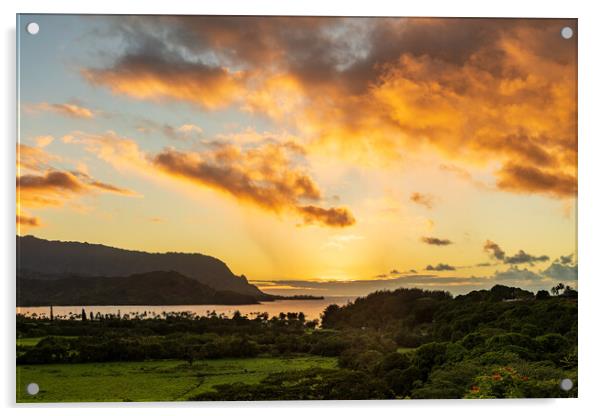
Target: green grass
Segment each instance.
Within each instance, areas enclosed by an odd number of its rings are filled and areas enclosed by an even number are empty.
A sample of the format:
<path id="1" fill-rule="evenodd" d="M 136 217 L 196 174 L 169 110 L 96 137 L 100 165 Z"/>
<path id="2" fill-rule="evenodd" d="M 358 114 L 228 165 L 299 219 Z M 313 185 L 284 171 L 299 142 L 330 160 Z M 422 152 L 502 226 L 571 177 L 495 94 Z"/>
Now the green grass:
<path id="1" fill-rule="evenodd" d="M 16 343 L 17 346 L 22 347 L 32 347 L 36 345 L 44 337 L 38 337 L 34 338 L 17 338 Z"/>
<path id="2" fill-rule="evenodd" d="M 33 337 L 31 338 L 17 338 L 16 341 L 16 345 L 19 347 L 33 347 L 37 345 L 37 343 L 45 337 Z M 75 336 L 54 336 L 52 337 L 61 338 L 78 338 Z"/>
<path id="3" fill-rule="evenodd" d="M 199 393 L 211 390 L 214 385 L 234 382 L 257 383 L 270 373 L 305 369 L 313 367 L 330 368 L 336 367 L 336 358 L 330 358 L 314 356 L 301 356 L 289 358 L 220 359 L 196 361 L 191 367 L 187 362 L 176 360 L 159 360 L 155 361 L 71 364 L 25 365 L 17 366 L 17 402 L 68 402 L 129 401 L 169 401 L 184 400 Z M 40 392 L 35 396 L 29 396 L 26 391 L 26 386 L 33 381 L 40 386 Z"/>
<path id="4" fill-rule="evenodd" d="M 399 353 L 403 354 L 404 353 L 411 353 L 415 351 L 416 349 L 417 348 L 400 347 L 395 350 Z"/>

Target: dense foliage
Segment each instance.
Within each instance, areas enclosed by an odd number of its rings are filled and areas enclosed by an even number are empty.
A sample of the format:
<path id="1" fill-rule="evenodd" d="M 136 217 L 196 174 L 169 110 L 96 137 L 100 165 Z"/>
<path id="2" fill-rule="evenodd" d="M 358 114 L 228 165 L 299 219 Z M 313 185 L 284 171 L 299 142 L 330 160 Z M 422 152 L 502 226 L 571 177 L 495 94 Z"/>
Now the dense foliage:
<path id="1" fill-rule="evenodd" d="M 266 314 L 250 319 L 239 314 L 230 319 L 214 315 L 202 317 L 185 314 L 169 314 L 151 319 L 112 316 L 62 320 L 33 319 L 20 316 L 17 320 L 17 336 L 43 338 L 34 347 L 18 347 L 18 363 L 131 361 L 168 358 L 185 359 L 191 364 L 196 360 L 226 357 L 287 356 L 298 354 L 313 354 L 338 358 L 338 369 L 311 369 L 293 373 L 274 373 L 257 383 L 240 383 L 217 385 L 213 391 L 197 395 L 196 400 L 354 399 L 428 398 L 577 397 L 577 292 L 571 288 L 554 291 L 555 296 L 496 285 L 492 290 L 476 291 L 454 298 L 446 292 L 411 289 L 376 292 L 343 307 L 331 305 L 324 311 L 321 328 L 316 328 L 317 322 L 307 322 L 302 314 L 285 314 L 269 319 Z M 558 387 L 563 378 L 570 378 L 576 386 L 567 393 Z"/>

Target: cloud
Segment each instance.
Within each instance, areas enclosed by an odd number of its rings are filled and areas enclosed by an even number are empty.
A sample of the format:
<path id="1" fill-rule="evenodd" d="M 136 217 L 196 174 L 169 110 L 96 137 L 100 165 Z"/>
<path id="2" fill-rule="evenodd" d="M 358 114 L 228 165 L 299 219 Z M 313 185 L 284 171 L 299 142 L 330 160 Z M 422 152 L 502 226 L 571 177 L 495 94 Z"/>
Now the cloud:
<path id="1" fill-rule="evenodd" d="M 83 145 L 86 150 L 111 164 L 117 169 L 130 169 L 153 178 L 158 172 L 173 180 L 179 180 L 216 190 L 235 198 L 239 202 L 248 203 L 267 211 L 277 214 L 286 212 L 301 216 L 305 225 L 314 224 L 335 227 L 345 227 L 355 224 L 355 219 L 350 211 L 344 207 L 321 207 L 317 205 L 324 199 L 321 191 L 303 164 L 304 149 L 293 142 L 280 143 L 269 140 L 250 144 L 210 143 L 204 150 L 194 151 L 183 151 L 168 147 L 157 153 L 144 153 L 133 139 L 121 137 L 112 131 L 98 136 L 81 132 L 75 132 L 64 137 L 63 142 Z"/>
<path id="2" fill-rule="evenodd" d="M 351 212 L 346 207 L 328 208 L 323 208 L 310 205 L 308 206 L 297 207 L 298 211 L 303 217 L 305 224 L 312 224 L 316 223 L 333 227 L 345 227 L 354 225 L 356 221 Z"/>
<path id="3" fill-rule="evenodd" d="M 431 245 L 442 246 L 446 246 L 452 244 L 452 243 L 453 242 L 448 239 L 442 239 L 434 237 L 422 237 L 421 241 L 427 244 Z"/>
<path id="4" fill-rule="evenodd" d="M 553 279 L 561 281 L 576 281 L 578 277 L 578 265 L 568 265 L 561 263 L 555 262 L 542 272 L 542 274 Z"/>
<path id="5" fill-rule="evenodd" d="M 53 206 L 60 206 L 65 201 L 77 195 L 81 195 L 91 193 L 95 191 L 111 192 L 123 195 L 135 195 L 135 193 L 126 189 L 92 179 L 87 175 L 77 172 L 54 170 L 49 170 L 41 174 L 28 174 L 17 177 L 18 202 L 24 206 L 34 207 Z"/>
<path id="6" fill-rule="evenodd" d="M 523 285 L 529 282 L 538 282 L 542 280 L 543 276 L 527 269 L 520 269 L 516 267 L 510 267 L 507 271 L 497 272 L 493 275 L 493 279 L 500 282 L 513 282 L 513 284 Z"/>
<path id="7" fill-rule="evenodd" d="M 284 210 L 293 211 L 300 215 L 306 224 L 318 224 L 336 227 L 343 227 L 355 224 L 355 220 L 347 208 L 323 208 L 313 205 L 304 205 L 302 201 L 320 201 L 322 197 L 321 192 L 316 184 L 304 169 L 295 165 L 293 161 L 294 151 L 284 145 L 269 143 L 255 148 L 246 150 L 234 145 L 219 145 L 214 149 L 203 152 L 183 152 L 167 149 L 151 158 L 151 162 L 153 166 L 169 175 L 224 192 L 239 200 L 249 202 L 264 209 L 278 213 Z"/>
<path id="8" fill-rule="evenodd" d="M 223 107 L 236 100 L 243 95 L 244 73 L 231 71 L 225 67 L 212 66 L 201 63 L 192 63 L 177 59 L 170 60 L 159 56 L 139 54 L 124 56 L 110 68 L 82 70 L 82 74 L 86 80 L 95 85 L 108 86 L 113 92 L 127 95 L 139 99 L 163 100 L 165 99 L 189 101 L 209 109 L 215 109 Z"/>
<path id="9" fill-rule="evenodd" d="M 17 215 L 16 218 L 16 222 L 19 227 L 37 227 L 41 226 L 41 222 L 40 222 L 39 218 L 25 215 Z"/>
<path id="10" fill-rule="evenodd" d="M 476 166 L 503 166 L 495 174 L 497 187 L 503 191 L 543 195 L 558 198 L 574 198 L 576 194 L 576 40 L 557 43 L 561 27 L 576 23 L 572 20 L 502 19 L 353 18 L 273 17 L 172 17 L 146 16 L 115 19 L 112 33 L 124 43 L 123 53 L 103 66 L 82 69 L 83 76 L 91 83 L 137 99 L 182 101 L 210 110 L 231 107 L 266 116 L 288 128 L 297 130 L 312 148 L 356 161 L 397 161 L 404 153 L 431 147 L 448 159 Z"/>
<path id="11" fill-rule="evenodd" d="M 498 244 L 490 240 L 487 240 L 484 245 L 483 249 L 487 252 L 494 258 L 498 260 L 504 260 L 505 256 L 505 253 Z"/>
<path id="12" fill-rule="evenodd" d="M 54 141 L 54 137 L 50 135 L 41 135 L 43 136 L 38 136 L 34 138 L 37 147 L 42 148 L 46 147 Z"/>
<path id="13" fill-rule="evenodd" d="M 499 189 L 520 193 L 535 193 L 548 194 L 552 196 L 560 198 L 567 197 L 575 197 L 577 194 L 577 178 L 574 174 L 572 175 L 559 172 L 547 171 L 534 166 L 523 166 L 512 163 L 506 163 L 498 173 L 497 185 Z"/>
<path id="14" fill-rule="evenodd" d="M 17 144 L 17 166 L 18 170 L 23 170 L 33 172 L 39 172 L 50 168 L 50 163 L 60 160 L 58 156 L 48 153 L 44 149 L 23 144 Z"/>
<path id="15" fill-rule="evenodd" d="M 424 194 L 419 192 L 415 192 L 410 196 L 410 200 L 415 203 L 423 206 L 429 209 L 433 208 L 434 201 L 434 197 L 433 196 L 429 194 Z"/>
<path id="16" fill-rule="evenodd" d="M 564 265 L 573 263 L 573 259 L 574 255 L 572 254 L 571 254 L 564 256 L 560 256 L 560 258 L 556 261 Z"/>
<path id="17" fill-rule="evenodd" d="M 133 196 L 138 195 L 133 191 L 98 180 L 87 174 L 85 165 L 78 163 L 78 170 L 67 170 L 55 168 L 52 164 L 56 162 L 61 162 L 61 158 L 48 152 L 43 148 L 30 146 L 18 143 L 17 150 L 17 169 L 16 185 L 17 197 L 17 224 L 19 228 L 24 228 L 41 226 L 42 222 L 39 218 L 27 214 L 24 210 L 52 207 L 58 207 L 81 196 L 107 192 L 127 196 Z"/>
<path id="18" fill-rule="evenodd" d="M 505 257 L 504 262 L 508 264 L 522 264 L 527 263 L 532 264 L 536 262 L 544 262 L 549 260 L 549 256 L 545 255 L 537 256 L 531 255 L 520 249 L 515 255 Z"/>
<path id="19" fill-rule="evenodd" d="M 162 124 L 148 119 L 142 119 L 137 126 L 137 130 L 143 133 L 158 132 L 162 134 L 166 137 L 173 140 L 180 140 L 197 139 L 201 137 L 203 132 L 202 128 L 193 124 L 184 124 L 178 127 L 173 126 L 167 123 Z"/>
<path id="20" fill-rule="evenodd" d="M 196 125 L 192 124 L 184 124 L 177 128 L 177 131 L 184 134 L 192 134 L 190 133 L 200 134 L 204 131 L 203 130 L 202 128 Z"/>
<path id="21" fill-rule="evenodd" d="M 94 111 L 83 106 L 73 103 L 53 103 L 41 102 L 41 103 L 26 105 L 24 107 L 25 111 L 34 113 L 37 112 L 51 112 L 73 118 L 79 118 L 88 119 L 96 117 Z"/>
<path id="22" fill-rule="evenodd" d="M 503 261 L 505 263 L 514 265 L 527 263 L 532 265 L 537 262 L 545 262 L 550 260 L 549 256 L 543 255 L 538 256 L 529 254 L 524 251 L 525 250 L 520 250 L 515 254 L 511 256 L 507 256 L 504 250 L 496 243 L 488 239 L 484 244 L 483 249 L 490 254 L 492 258 Z"/>
<path id="23" fill-rule="evenodd" d="M 452 271 L 457 269 L 453 266 L 447 264 L 441 263 L 440 263 L 435 266 L 429 265 L 425 268 L 425 270 L 430 271 Z"/>

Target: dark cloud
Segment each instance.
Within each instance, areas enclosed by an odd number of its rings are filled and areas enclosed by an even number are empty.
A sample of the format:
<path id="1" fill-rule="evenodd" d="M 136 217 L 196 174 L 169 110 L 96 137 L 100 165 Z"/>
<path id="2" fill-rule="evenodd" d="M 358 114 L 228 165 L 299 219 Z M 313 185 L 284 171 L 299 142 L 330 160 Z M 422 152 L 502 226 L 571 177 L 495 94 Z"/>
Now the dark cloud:
<path id="1" fill-rule="evenodd" d="M 38 191 L 43 192 L 44 190 L 59 191 L 57 192 L 65 191 L 77 193 L 84 191 L 86 187 L 77 177 L 77 176 L 70 172 L 58 171 L 54 170 L 41 175 L 23 175 L 17 178 L 17 186 L 21 192 Z"/>
<path id="2" fill-rule="evenodd" d="M 430 271 L 452 271 L 457 269 L 453 266 L 447 264 L 441 263 L 440 263 L 435 266 L 429 265 L 425 268 L 425 270 Z"/>
<path id="3" fill-rule="evenodd" d="M 422 237 L 422 242 L 423 242 L 430 245 L 442 246 L 446 246 L 452 244 L 452 243 L 453 242 L 448 239 L 442 239 L 434 237 Z"/>
<path id="4" fill-rule="evenodd" d="M 572 254 L 571 254 L 564 256 L 560 256 L 560 257 L 557 261 L 563 265 L 570 264 L 574 261 L 573 260 L 574 255 Z"/>
<path id="5" fill-rule="evenodd" d="M 498 244 L 490 240 L 487 240 L 484 245 L 483 249 L 487 252 L 493 257 L 498 260 L 504 260 L 505 256 L 505 253 Z"/>
<path id="6" fill-rule="evenodd" d="M 549 261 L 549 256 L 545 255 L 537 256 L 531 255 L 520 249 L 515 255 L 511 256 L 505 256 L 504 262 L 508 264 L 525 264 L 523 263 L 533 264 L 537 262 L 542 262 Z"/>
<path id="7" fill-rule="evenodd" d="M 537 262 L 545 262 L 550 260 L 549 256 L 543 255 L 538 256 L 529 254 L 524 251 L 525 250 L 520 250 L 515 254 L 511 256 L 507 256 L 504 250 L 496 243 L 488 239 L 484 244 L 483 249 L 490 254 L 492 258 L 503 261 L 505 263 L 514 265 L 527 263 L 532 265 Z"/>
<path id="8" fill-rule="evenodd" d="M 557 197 L 575 197 L 577 194 L 577 176 L 558 172 L 554 172 L 546 171 L 534 166 L 530 166 L 518 165 L 511 162 L 504 165 L 501 170 L 497 172 L 497 185 L 500 189 L 514 192 L 525 193 L 542 193 L 551 195 Z"/>
<path id="9" fill-rule="evenodd" d="M 309 205 L 307 206 L 302 206 L 297 208 L 301 214 L 306 224 L 312 224 L 316 223 L 334 227 L 346 227 L 355 224 L 356 220 L 347 208 L 325 208 Z"/>

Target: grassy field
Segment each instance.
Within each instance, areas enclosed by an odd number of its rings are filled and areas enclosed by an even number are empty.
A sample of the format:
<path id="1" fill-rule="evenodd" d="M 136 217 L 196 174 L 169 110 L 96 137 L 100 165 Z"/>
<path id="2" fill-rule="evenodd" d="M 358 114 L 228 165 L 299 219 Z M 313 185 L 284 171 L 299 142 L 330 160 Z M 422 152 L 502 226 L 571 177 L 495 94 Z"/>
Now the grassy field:
<path id="1" fill-rule="evenodd" d="M 44 338 L 45 337 L 34 337 L 32 338 L 17 338 L 16 343 L 17 346 L 22 347 L 34 347 L 38 342 Z M 54 336 L 57 338 L 78 338 L 75 336 Z"/>
<path id="2" fill-rule="evenodd" d="M 191 366 L 186 362 L 173 360 L 76 364 L 25 365 L 17 367 L 17 402 L 147 401 L 168 401 L 185 400 L 189 397 L 205 391 L 211 390 L 213 385 L 236 382 L 256 383 L 269 374 L 275 372 L 305 369 L 313 367 L 332 368 L 336 367 L 336 358 L 330 358 L 314 356 L 283 358 L 221 359 L 197 361 Z M 35 396 L 29 396 L 26 391 L 26 386 L 33 381 L 40 386 L 40 392 Z"/>

